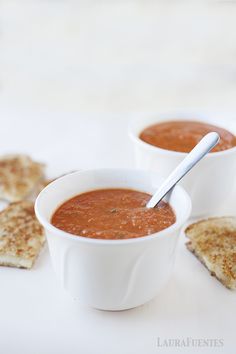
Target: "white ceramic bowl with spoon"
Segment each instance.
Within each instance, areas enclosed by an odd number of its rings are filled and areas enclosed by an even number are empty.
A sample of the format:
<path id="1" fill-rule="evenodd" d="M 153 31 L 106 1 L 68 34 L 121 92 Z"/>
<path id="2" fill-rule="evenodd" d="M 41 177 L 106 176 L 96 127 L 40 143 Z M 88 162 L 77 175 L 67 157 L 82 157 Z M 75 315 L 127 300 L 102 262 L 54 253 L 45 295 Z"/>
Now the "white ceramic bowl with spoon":
<path id="1" fill-rule="evenodd" d="M 53 226 L 50 222 L 52 216 L 55 211 L 62 203 L 76 195 L 95 189 L 114 188 L 126 188 L 153 194 L 164 180 L 155 172 L 151 172 L 136 170 L 114 169 L 101 169 L 78 172 L 62 177 L 48 185 L 38 196 L 35 207 L 37 217 L 45 229 L 53 267 L 62 286 L 69 291 L 72 296 L 83 303 L 98 309 L 109 310 L 122 310 L 131 308 L 141 305 L 155 297 L 163 288 L 170 277 L 174 262 L 176 245 L 180 230 L 190 215 L 191 209 L 191 202 L 189 197 L 182 187 L 176 186 L 173 190 L 168 201 L 176 214 L 176 222 L 162 231 L 151 235 L 137 238 L 121 240 L 111 240 L 95 239 L 72 235 Z"/>

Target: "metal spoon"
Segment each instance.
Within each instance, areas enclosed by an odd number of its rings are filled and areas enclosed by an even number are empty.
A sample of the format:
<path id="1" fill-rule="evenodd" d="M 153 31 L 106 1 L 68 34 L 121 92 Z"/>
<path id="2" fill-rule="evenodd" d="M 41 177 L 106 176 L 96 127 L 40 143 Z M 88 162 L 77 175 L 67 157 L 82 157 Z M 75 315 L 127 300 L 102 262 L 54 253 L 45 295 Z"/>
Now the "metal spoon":
<path id="1" fill-rule="evenodd" d="M 174 170 L 163 183 L 149 201 L 146 206 L 148 208 L 154 208 L 166 195 L 194 166 L 218 143 L 220 139 L 219 134 L 215 132 L 211 132 L 204 136 L 200 141 L 191 151 L 184 159 Z"/>

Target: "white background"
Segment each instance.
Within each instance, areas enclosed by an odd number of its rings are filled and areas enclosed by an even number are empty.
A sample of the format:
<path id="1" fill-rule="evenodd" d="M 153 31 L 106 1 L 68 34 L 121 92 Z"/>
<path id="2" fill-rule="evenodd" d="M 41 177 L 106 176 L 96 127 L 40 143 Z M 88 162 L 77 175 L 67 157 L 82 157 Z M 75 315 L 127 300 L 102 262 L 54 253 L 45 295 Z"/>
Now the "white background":
<path id="1" fill-rule="evenodd" d="M 138 111 L 147 112 L 182 107 L 200 107 L 235 110 L 236 80 L 236 0 L 0 0 L 0 77 L 1 103 L 8 106 L 33 106 L 36 110 L 46 108 L 50 110 L 102 112 L 128 112 Z"/>
<path id="2" fill-rule="evenodd" d="M 26 152 L 36 159 L 46 163 L 48 176 L 52 177 L 64 172 L 80 168 L 109 166 L 126 167 L 134 165 L 132 150 L 127 135 L 127 125 L 130 118 L 141 112 L 163 112 L 184 107 L 204 111 L 213 110 L 220 120 L 233 124 L 236 110 L 236 3 L 232 1 L 116 0 L 77 0 L 0 0 L 0 154 L 11 152 Z M 92 310 L 75 303 L 58 285 L 51 267 L 47 247 L 43 251 L 34 268 L 29 271 L 0 267 L 0 354 L 62 354 L 87 353 L 110 354 L 195 353 L 235 353 L 235 293 L 228 290 L 208 274 L 207 270 L 186 250 L 182 235 L 177 252 L 176 267 L 170 283 L 156 299 L 144 306 L 133 310 L 116 313 Z M 171 338 L 184 339 L 188 337 L 199 339 L 215 338 L 224 340 L 224 346 L 219 348 L 157 348 L 156 341 L 159 336 L 161 341 Z"/>

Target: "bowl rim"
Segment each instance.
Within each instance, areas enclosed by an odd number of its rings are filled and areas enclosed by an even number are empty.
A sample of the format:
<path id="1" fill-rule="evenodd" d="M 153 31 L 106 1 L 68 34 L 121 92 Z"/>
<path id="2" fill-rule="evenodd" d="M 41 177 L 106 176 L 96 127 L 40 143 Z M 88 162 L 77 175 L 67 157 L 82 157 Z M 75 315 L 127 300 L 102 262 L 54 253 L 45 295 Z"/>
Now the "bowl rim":
<path id="1" fill-rule="evenodd" d="M 79 176 L 86 173 L 91 172 L 95 173 L 103 171 L 104 173 L 109 172 L 107 171 L 116 173 L 118 171 L 133 173 L 138 174 L 136 173 L 147 172 L 147 171 L 142 169 L 112 168 L 97 168 L 95 169 L 87 169 L 74 172 L 64 175 L 53 181 L 49 184 L 41 191 L 36 199 L 34 208 L 36 216 L 39 221 L 44 228 L 52 233 L 57 236 L 66 239 L 74 240 L 76 242 L 81 242 L 86 244 L 107 245 L 109 246 L 114 245 L 126 245 L 135 243 L 152 241 L 153 239 L 165 237 L 167 234 L 177 230 L 181 228 L 188 219 L 191 213 L 192 205 L 191 200 L 188 194 L 183 187 L 178 185 L 173 188 L 181 193 L 185 199 L 184 203 L 186 204 L 185 212 L 181 220 L 176 219 L 175 223 L 164 229 L 158 232 L 152 234 L 134 238 L 123 239 L 119 240 L 113 239 L 98 239 L 76 235 L 74 235 L 65 231 L 61 230 L 50 223 L 41 213 L 40 208 L 41 198 L 45 196 L 49 189 L 60 181 L 64 179 L 68 179 L 72 175 L 76 174 Z M 156 173 L 157 176 L 161 178 L 161 176 Z"/>
<path id="2" fill-rule="evenodd" d="M 140 139 L 139 135 L 143 129 L 155 124 L 155 121 L 146 124 L 138 133 L 134 131 L 135 129 L 135 123 L 137 124 L 141 119 L 146 120 L 143 116 L 138 119 L 134 117 L 129 125 L 128 133 L 130 138 L 141 147 L 154 152 L 158 152 L 164 155 L 170 155 L 184 158 L 189 153 L 164 149 L 150 144 Z M 182 118 L 177 117 L 181 114 L 177 111 L 175 119 L 175 113 L 171 113 L 157 114 L 147 115 L 146 118 L 152 119 L 156 117 L 158 123 L 169 122 L 167 121 L 189 120 L 186 115 L 188 113 L 184 112 Z M 214 122 L 209 120 L 202 115 L 197 115 L 195 112 L 194 117 L 191 121 L 196 121 L 203 123 L 208 123 L 227 130 L 231 133 L 235 135 L 233 132 L 226 127 Z M 236 153 L 236 146 L 231 148 L 224 150 L 212 153 L 208 153 L 204 158 L 213 158 L 233 153 Z"/>

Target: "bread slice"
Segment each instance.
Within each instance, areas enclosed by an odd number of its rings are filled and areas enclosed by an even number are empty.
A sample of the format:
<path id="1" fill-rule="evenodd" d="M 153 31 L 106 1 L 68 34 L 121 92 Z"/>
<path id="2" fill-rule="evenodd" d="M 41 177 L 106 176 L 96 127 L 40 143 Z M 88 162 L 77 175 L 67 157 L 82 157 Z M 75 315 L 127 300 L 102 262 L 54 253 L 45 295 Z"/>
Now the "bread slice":
<path id="1" fill-rule="evenodd" d="M 214 276 L 225 285 L 228 289 L 236 289 L 236 217 L 221 217 L 217 218 L 211 218 L 197 222 L 187 227 L 185 231 L 186 236 L 191 240 L 186 243 L 187 248 L 204 264 L 211 273 Z"/>
<path id="2" fill-rule="evenodd" d="M 19 201 L 25 198 L 30 195 L 40 182 L 43 178 L 44 172 L 44 165 L 40 163 L 34 162 L 29 156 L 25 155 L 8 155 L 0 158 L 0 198 L 11 202 Z"/>
<path id="3" fill-rule="evenodd" d="M 37 220 L 34 211 L 34 207 L 33 202 L 27 201 L 18 202 L 12 203 L 0 213 L 0 265 L 23 268 L 31 268 L 33 265 L 45 241 L 44 230 Z"/>

